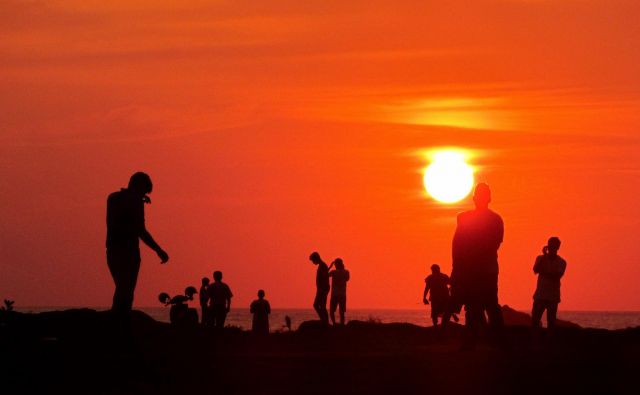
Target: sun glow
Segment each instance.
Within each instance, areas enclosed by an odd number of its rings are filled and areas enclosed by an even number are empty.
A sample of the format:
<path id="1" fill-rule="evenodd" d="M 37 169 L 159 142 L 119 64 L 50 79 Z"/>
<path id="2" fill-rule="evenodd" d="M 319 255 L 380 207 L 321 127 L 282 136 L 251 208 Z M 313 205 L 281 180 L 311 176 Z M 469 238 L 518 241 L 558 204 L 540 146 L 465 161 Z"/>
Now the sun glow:
<path id="1" fill-rule="evenodd" d="M 464 153 L 456 150 L 443 150 L 435 152 L 432 156 L 432 162 L 426 169 L 423 180 L 425 188 L 428 194 L 438 201 L 444 203 L 454 203 L 459 201 L 466 197 L 470 192 L 473 186 L 474 180 L 474 169 L 466 162 Z"/>

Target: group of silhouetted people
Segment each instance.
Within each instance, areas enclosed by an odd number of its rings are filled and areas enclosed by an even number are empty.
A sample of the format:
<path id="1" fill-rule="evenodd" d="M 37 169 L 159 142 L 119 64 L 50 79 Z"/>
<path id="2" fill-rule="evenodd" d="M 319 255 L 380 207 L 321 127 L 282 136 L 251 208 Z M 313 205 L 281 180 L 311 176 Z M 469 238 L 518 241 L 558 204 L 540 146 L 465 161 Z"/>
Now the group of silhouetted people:
<path id="1" fill-rule="evenodd" d="M 224 327 L 227 315 L 230 311 L 231 307 L 231 301 L 233 294 L 229 286 L 222 281 L 223 275 L 221 271 L 214 271 L 212 284 L 208 278 L 203 278 L 199 294 L 201 310 L 201 318 L 203 325 L 210 326 L 220 329 Z"/>
<path id="2" fill-rule="evenodd" d="M 475 209 L 457 215 L 457 225 L 452 244 L 452 272 L 450 278 L 440 271 L 439 265 L 432 265 L 432 274 L 425 279 L 423 302 L 431 305 L 431 318 L 436 326 L 441 315 L 443 326 L 464 308 L 468 335 L 465 344 L 473 346 L 480 329 L 487 321 L 493 334 L 500 334 L 504 325 L 501 307 L 498 301 L 498 250 L 503 240 L 504 226 L 502 218 L 489 208 L 491 193 L 488 184 L 480 183 L 475 188 L 473 198 Z M 109 195 L 107 203 L 107 263 L 115 284 L 112 310 L 116 317 L 128 322 L 132 307 L 134 292 L 140 265 L 139 243 L 140 239 L 157 253 L 162 263 L 166 263 L 170 257 L 155 241 L 145 227 L 144 205 L 151 202 L 148 196 L 153 187 L 150 177 L 144 173 L 138 172 L 131 176 L 128 187 Z M 552 236 L 543 250 L 543 254 L 537 257 L 533 269 L 538 276 L 532 311 L 532 325 L 537 328 L 546 309 L 548 326 L 554 328 L 560 296 L 560 280 L 566 269 L 566 262 L 557 254 L 560 247 L 560 239 Z M 347 288 L 350 274 L 341 258 L 337 258 L 328 266 L 317 252 L 313 252 L 308 259 L 316 266 L 316 293 L 313 306 L 323 324 L 336 324 L 335 311 L 339 311 L 341 326 L 345 323 Z M 217 271 L 213 273 L 213 282 L 203 277 L 199 296 L 202 310 L 202 324 L 222 329 L 231 307 L 232 293 L 228 285 L 222 282 L 222 273 Z M 259 290 L 257 299 L 251 303 L 250 309 L 253 316 L 253 328 L 255 332 L 268 333 L 271 308 L 263 290 Z M 326 306 L 330 292 L 329 313 Z"/>
<path id="3" fill-rule="evenodd" d="M 467 331 L 465 346 L 473 347 L 480 328 L 487 322 L 494 335 L 499 335 L 504 325 L 501 307 L 498 301 L 498 250 L 503 240 L 504 232 L 503 219 L 489 208 L 491 192 L 487 184 L 481 183 L 476 186 L 473 198 L 476 208 L 462 213 L 457 216 L 457 225 L 452 244 L 452 271 L 451 278 L 440 271 L 440 267 L 436 264 L 431 267 L 433 273 L 425 279 L 425 288 L 423 294 L 423 302 L 428 305 L 431 300 L 431 317 L 435 327 L 438 323 L 438 317 L 442 316 L 442 325 L 446 325 L 451 317 L 457 320 L 455 314 L 460 312 L 464 305 Z M 547 310 L 547 324 L 550 329 L 555 326 L 557 310 L 560 299 L 560 280 L 566 269 L 566 262 L 557 253 L 560 247 L 560 239 L 552 236 L 543 250 L 543 255 L 537 256 L 533 270 L 538 276 L 537 287 L 533 297 L 532 326 L 539 327 L 542 314 Z M 426 298 L 430 291 L 430 300 Z"/>
<path id="4" fill-rule="evenodd" d="M 201 321 L 203 325 L 213 327 L 219 329 L 224 328 L 227 315 L 230 311 L 231 307 L 231 299 L 233 295 L 229 286 L 221 280 L 223 276 L 221 271 L 215 271 L 213 274 L 213 284 L 208 277 L 202 278 L 202 282 L 200 290 Z M 269 316 L 271 312 L 271 308 L 269 303 L 265 298 L 265 290 L 258 290 L 258 298 L 251 303 L 250 308 L 250 312 L 253 316 L 252 331 L 256 333 L 265 334 L 269 334 Z"/>
<path id="5" fill-rule="evenodd" d="M 345 320 L 347 293 L 347 283 L 350 279 L 350 272 L 346 270 L 342 258 L 335 259 L 329 266 L 323 261 L 318 252 L 314 252 L 310 255 L 309 259 L 313 264 L 318 266 L 316 272 L 316 295 L 313 304 L 313 306 L 323 324 L 329 324 L 329 317 L 326 306 L 329 293 L 331 291 L 330 306 L 330 316 L 332 325 L 336 325 L 335 314 L 336 310 L 339 310 L 340 324 L 344 326 Z M 335 265 L 335 270 L 330 269 Z"/>

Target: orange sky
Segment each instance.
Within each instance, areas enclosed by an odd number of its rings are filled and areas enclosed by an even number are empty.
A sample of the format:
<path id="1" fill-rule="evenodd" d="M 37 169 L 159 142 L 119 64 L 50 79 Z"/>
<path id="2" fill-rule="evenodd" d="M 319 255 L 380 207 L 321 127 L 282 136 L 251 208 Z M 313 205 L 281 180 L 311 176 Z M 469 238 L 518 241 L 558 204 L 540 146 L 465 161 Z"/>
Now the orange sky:
<path id="1" fill-rule="evenodd" d="M 423 193 L 421 169 L 427 164 L 422 152 L 439 146 L 455 146 L 476 151 L 477 180 L 491 183 L 495 208 L 505 219 L 506 238 L 500 252 L 500 302 L 528 310 L 535 284 L 532 263 L 548 237 L 555 234 L 564 241 L 560 254 L 568 260 L 561 310 L 640 310 L 639 279 L 640 177 L 640 72 L 640 3 L 632 0 L 515 0 L 427 2 L 255 1 L 174 2 L 154 1 L 7 1 L 0 3 L 0 190 L 0 298 L 15 298 L 17 305 L 109 305 L 113 287 L 104 258 L 105 196 L 125 185 L 132 172 L 146 170 L 154 180 L 153 204 L 147 207 L 147 226 L 172 258 L 165 267 L 145 248 L 135 304 L 156 306 L 159 291 L 177 292 L 219 268 L 235 294 L 234 305 L 246 306 L 261 287 L 274 307 L 310 307 L 313 298 L 314 268 L 306 258 L 316 248 L 329 260 L 340 255 L 353 276 L 348 289 L 350 307 L 418 308 L 427 267 L 436 262 L 450 272 L 450 246 L 457 212 L 472 207 L 469 199 L 454 207 L 435 203 Z"/>

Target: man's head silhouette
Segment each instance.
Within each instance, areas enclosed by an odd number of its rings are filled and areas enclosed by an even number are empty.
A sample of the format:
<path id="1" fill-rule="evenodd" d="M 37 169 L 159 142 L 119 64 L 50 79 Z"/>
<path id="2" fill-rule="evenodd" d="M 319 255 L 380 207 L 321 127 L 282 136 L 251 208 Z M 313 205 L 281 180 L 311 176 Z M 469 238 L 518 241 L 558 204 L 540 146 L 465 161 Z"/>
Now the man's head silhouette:
<path id="1" fill-rule="evenodd" d="M 259 290 L 257 295 L 259 299 L 263 299 L 265 296 L 265 291 L 263 290 Z"/>
<path id="2" fill-rule="evenodd" d="M 474 191 L 473 199 L 477 209 L 486 209 L 491 201 L 491 191 L 488 184 L 484 183 L 478 183 Z"/>
<path id="3" fill-rule="evenodd" d="M 344 264 L 341 258 L 336 258 L 333 263 L 337 269 L 344 269 Z"/>
<path id="4" fill-rule="evenodd" d="M 133 191 L 141 195 L 145 195 L 152 192 L 153 187 L 152 182 L 148 174 L 141 172 L 137 172 L 132 175 L 129 181 L 128 189 Z"/>
<path id="5" fill-rule="evenodd" d="M 313 252 L 310 256 L 309 258 L 312 263 L 317 265 L 318 264 L 322 261 L 321 260 L 320 256 L 318 252 Z"/>
<path id="6" fill-rule="evenodd" d="M 547 248 L 548 246 L 548 251 L 553 254 L 556 254 L 560 247 L 561 243 L 560 239 L 557 237 L 552 237 L 548 239 Z"/>
<path id="7" fill-rule="evenodd" d="M 432 273 L 437 274 L 435 273 L 440 273 L 440 266 L 437 264 L 433 264 L 431 267 L 431 269 Z"/>
<path id="8" fill-rule="evenodd" d="M 202 285 L 204 286 L 209 285 L 210 282 L 209 278 L 205 277 L 203 277 L 201 281 L 202 281 Z"/>
<path id="9" fill-rule="evenodd" d="M 216 271 L 213 273 L 213 277 L 216 282 L 217 282 L 221 281 L 223 276 L 221 271 Z"/>

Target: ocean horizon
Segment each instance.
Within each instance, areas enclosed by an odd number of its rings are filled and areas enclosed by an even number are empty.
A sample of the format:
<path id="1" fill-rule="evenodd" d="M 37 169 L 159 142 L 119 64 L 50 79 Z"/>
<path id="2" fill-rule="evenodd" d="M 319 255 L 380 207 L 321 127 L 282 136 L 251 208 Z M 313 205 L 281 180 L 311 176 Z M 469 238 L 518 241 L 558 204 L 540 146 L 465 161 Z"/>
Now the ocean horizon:
<path id="1" fill-rule="evenodd" d="M 557 312 L 559 319 L 573 322 L 585 328 L 593 328 L 613 330 L 635 327 L 640 327 L 640 311 L 561 311 Z M 346 315 L 347 322 L 351 320 L 374 321 L 384 323 L 408 323 L 425 327 L 432 326 L 429 308 L 419 309 L 363 309 L 350 309 Z M 302 322 L 317 319 L 317 315 L 312 309 L 298 308 L 278 308 L 272 310 L 270 317 L 270 325 L 271 331 L 285 330 L 285 317 L 289 316 L 292 321 L 292 329 L 297 329 Z M 246 330 L 250 329 L 252 317 L 248 308 L 233 308 L 226 319 L 226 325 L 239 327 Z M 88 308 L 100 311 L 110 309 L 105 306 L 28 306 L 16 308 L 16 311 L 27 313 L 37 313 L 49 311 L 83 308 Z M 138 306 L 134 309 L 142 311 L 158 321 L 163 322 L 169 322 L 169 307 L 146 307 Z M 460 322 L 464 324 L 464 312 L 460 317 Z M 197 312 L 200 316 L 200 308 Z M 543 318 L 543 324 L 547 321 Z M 524 310 L 517 310 L 528 313 Z"/>

